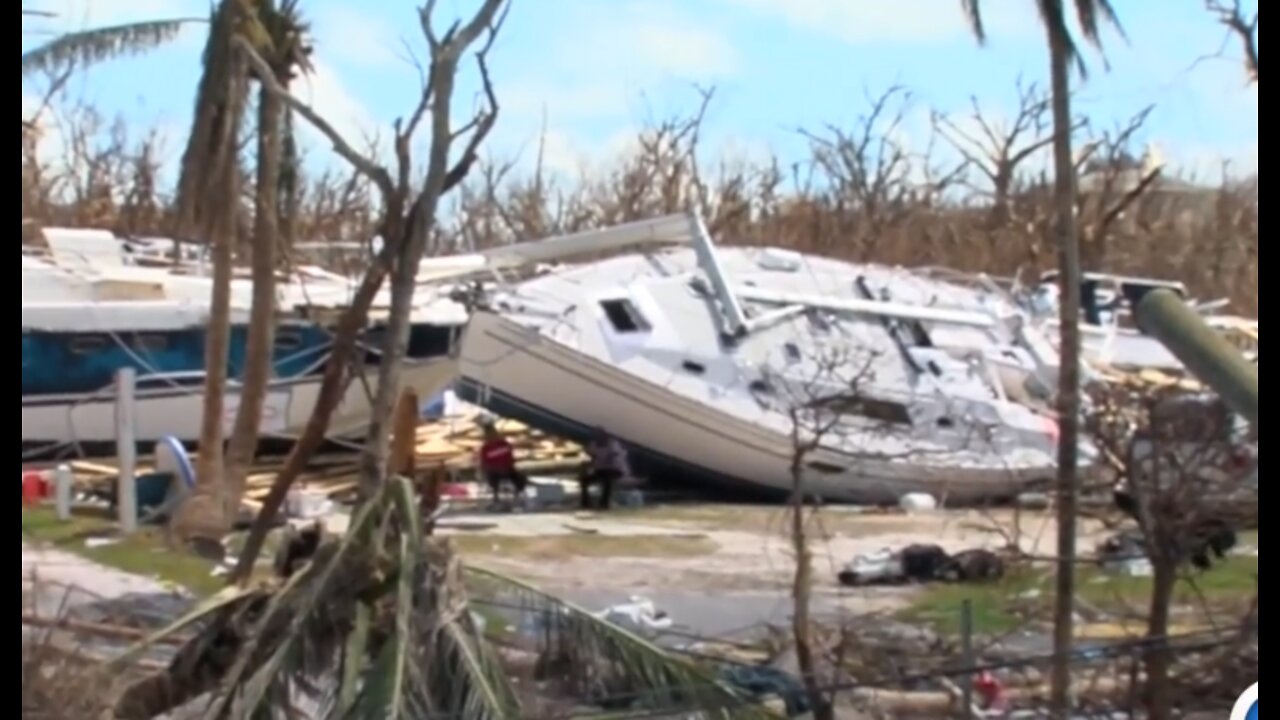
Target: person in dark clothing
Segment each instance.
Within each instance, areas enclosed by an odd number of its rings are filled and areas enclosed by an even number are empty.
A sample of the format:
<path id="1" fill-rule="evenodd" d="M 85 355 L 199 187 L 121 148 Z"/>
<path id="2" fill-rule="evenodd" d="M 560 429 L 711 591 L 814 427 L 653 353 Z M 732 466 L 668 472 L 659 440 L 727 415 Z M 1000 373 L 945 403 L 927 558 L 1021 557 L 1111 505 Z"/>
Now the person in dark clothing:
<path id="1" fill-rule="evenodd" d="M 590 509 L 590 488 L 598 483 L 601 487 L 600 509 L 608 510 L 611 506 L 614 485 L 621 479 L 630 475 L 630 470 L 626 450 L 616 439 L 612 437 L 602 428 L 596 428 L 592 439 L 585 449 L 591 459 L 580 475 L 582 509 Z"/>
<path id="2" fill-rule="evenodd" d="M 479 451 L 478 463 L 481 473 L 489 486 L 495 503 L 499 502 L 501 497 L 501 489 L 504 482 L 508 482 L 513 486 L 516 501 L 522 500 L 528 483 L 527 477 L 516 468 L 514 447 L 491 423 L 484 426 L 484 439 Z"/>

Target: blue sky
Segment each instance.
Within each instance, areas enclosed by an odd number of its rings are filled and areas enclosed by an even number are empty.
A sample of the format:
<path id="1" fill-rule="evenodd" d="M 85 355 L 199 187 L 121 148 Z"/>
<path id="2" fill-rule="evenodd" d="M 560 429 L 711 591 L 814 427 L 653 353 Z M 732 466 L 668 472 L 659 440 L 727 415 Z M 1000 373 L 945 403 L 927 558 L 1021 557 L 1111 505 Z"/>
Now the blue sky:
<path id="1" fill-rule="evenodd" d="M 613 157 L 647 115 L 664 116 L 696 107 L 695 83 L 718 88 L 706 128 L 707 146 L 716 152 L 754 156 L 770 148 L 789 160 L 804 150 L 796 128 L 851 123 L 869 108 L 864 94 L 899 84 L 913 91 L 902 138 L 921 149 L 928 142 L 929 110 L 968 113 L 972 96 L 991 117 L 1009 116 L 1015 106 L 1015 79 L 1042 82 L 1048 64 L 1042 34 L 1030 0 L 985 0 L 991 41 L 982 49 L 971 39 L 956 0 L 514 0 L 514 7 L 493 54 L 492 71 L 504 109 L 489 149 L 495 156 L 530 155 L 546 119 L 548 162 L 565 171 Z M 1080 90 L 1078 109 L 1106 128 L 1151 104 L 1157 105 L 1145 134 L 1173 164 L 1210 173 L 1225 159 L 1245 170 L 1257 169 L 1258 89 L 1246 87 L 1236 47 L 1206 12 L 1202 0 L 1127 0 L 1117 3 L 1129 40 L 1107 33 L 1109 71 L 1091 54 L 1092 76 Z M 298 91 L 353 139 L 382 127 L 412 107 L 418 85 L 417 72 L 407 58 L 423 48 L 413 2 L 303 0 L 316 34 L 318 73 Z M 173 46 L 146 57 L 105 64 L 71 85 L 71 91 L 109 112 L 164 128 L 175 155 L 188 118 L 199 66 L 200 30 L 196 28 Z M 25 5 L 58 12 L 57 20 L 24 20 L 24 48 L 45 38 L 41 33 L 151 18 L 202 15 L 207 0 L 29 0 Z M 440 0 L 441 17 L 469 10 L 476 0 Z M 23 80 L 24 109 L 40 94 L 39 83 Z M 462 104 L 469 105 L 476 83 L 468 78 Z"/>

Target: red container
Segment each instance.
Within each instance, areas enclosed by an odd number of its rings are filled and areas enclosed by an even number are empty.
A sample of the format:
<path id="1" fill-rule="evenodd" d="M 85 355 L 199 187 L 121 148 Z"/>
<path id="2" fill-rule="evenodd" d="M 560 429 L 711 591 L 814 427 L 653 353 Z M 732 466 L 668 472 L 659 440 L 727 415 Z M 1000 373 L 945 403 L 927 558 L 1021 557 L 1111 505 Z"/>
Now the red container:
<path id="1" fill-rule="evenodd" d="M 31 506 L 39 504 L 49 496 L 49 490 L 48 483 L 43 472 L 37 471 L 25 471 L 22 475 L 22 502 L 24 506 Z"/>

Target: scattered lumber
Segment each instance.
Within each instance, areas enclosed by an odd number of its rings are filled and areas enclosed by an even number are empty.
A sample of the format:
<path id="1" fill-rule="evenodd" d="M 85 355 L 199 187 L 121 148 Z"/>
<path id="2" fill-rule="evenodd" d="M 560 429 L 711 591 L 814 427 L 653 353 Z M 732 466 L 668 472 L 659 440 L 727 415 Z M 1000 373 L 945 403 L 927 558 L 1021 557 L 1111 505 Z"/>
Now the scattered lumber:
<path id="1" fill-rule="evenodd" d="M 483 432 L 479 422 L 479 411 L 456 418 L 423 424 L 418 427 L 416 453 L 419 466 L 443 465 L 452 470 L 474 470 L 476 454 L 483 441 Z M 581 447 L 576 444 L 552 438 L 517 421 L 501 419 L 495 422 L 495 427 L 515 447 L 517 461 L 525 472 L 551 472 L 573 468 L 585 461 L 586 457 Z"/>
<path id="2" fill-rule="evenodd" d="M 433 470 L 443 467 L 456 478 L 465 480 L 475 476 L 477 453 L 483 441 L 479 410 L 475 409 L 456 417 L 418 424 L 413 442 L 414 466 L 420 471 Z M 517 460 L 522 470 L 531 474 L 550 474 L 572 471 L 588 459 L 579 445 L 553 438 L 514 420 L 498 419 L 494 424 L 515 448 Z M 345 502 L 354 498 L 358 486 L 356 458 L 350 453 L 320 455 L 313 459 L 298 483 L 298 489 L 323 495 L 336 502 Z M 119 472 L 116 462 L 108 459 L 70 462 L 79 491 L 92 493 L 115 482 Z M 284 462 L 283 458 L 265 458 L 256 463 L 246 482 L 245 502 L 251 506 L 260 505 Z M 146 458 L 140 458 L 138 473 L 152 472 L 152 466 Z"/>

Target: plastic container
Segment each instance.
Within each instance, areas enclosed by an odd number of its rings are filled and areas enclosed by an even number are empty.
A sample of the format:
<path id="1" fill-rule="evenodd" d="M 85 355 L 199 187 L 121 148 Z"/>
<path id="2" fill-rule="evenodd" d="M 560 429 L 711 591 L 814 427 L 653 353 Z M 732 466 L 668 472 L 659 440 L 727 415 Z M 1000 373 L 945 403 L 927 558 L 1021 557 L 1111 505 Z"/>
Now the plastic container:
<path id="1" fill-rule="evenodd" d="M 22 478 L 22 500 L 23 506 L 33 506 L 39 504 L 49 497 L 49 483 L 43 471 L 23 471 Z"/>
<path id="2" fill-rule="evenodd" d="M 152 472 L 138 475 L 135 479 L 136 487 L 136 500 L 139 511 L 157 508 L 163 505 L 169 494 L 171 486 L 174 480 L 175 474 L 170 472 Z"/>

